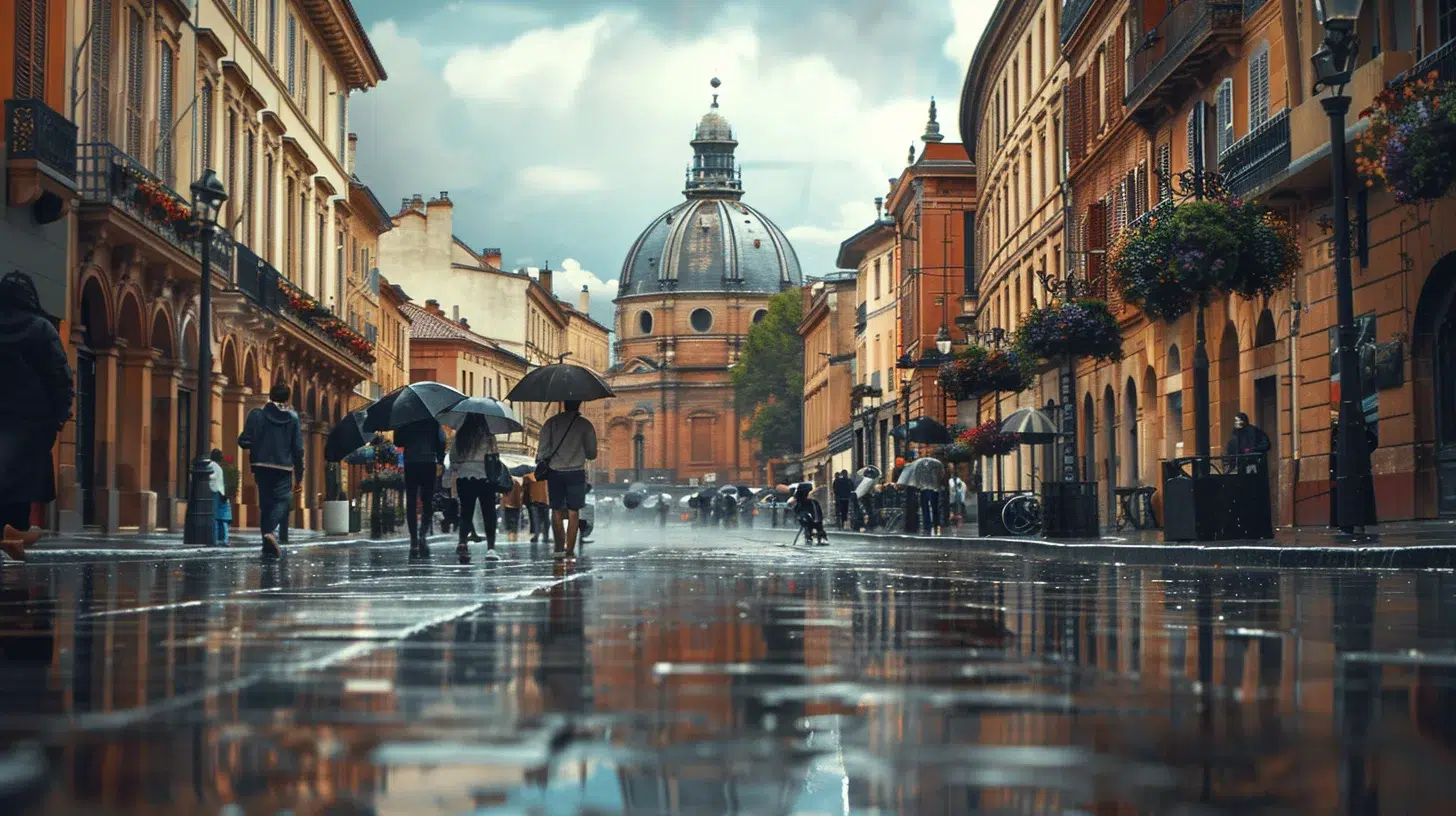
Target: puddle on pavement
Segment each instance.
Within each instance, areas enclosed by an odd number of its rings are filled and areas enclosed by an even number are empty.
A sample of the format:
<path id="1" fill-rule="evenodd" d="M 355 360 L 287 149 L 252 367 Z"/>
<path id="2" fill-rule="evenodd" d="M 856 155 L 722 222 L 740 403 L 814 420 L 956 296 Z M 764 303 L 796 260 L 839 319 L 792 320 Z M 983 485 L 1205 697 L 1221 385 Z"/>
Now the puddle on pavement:
<path id="1" fill-rule="evenodd" d="M 799 562 L 747 543 L 734 551 L 605 546 L 573 568 L 525 559 L 511 570 L 406 565 L 402 553 L 318 549 L 270 566 L 215 560 L 29 565 L 0 576 L 0 813 L 552 813 L 1456 813 L 1456 576 L 1439 572 L 1238 571 L 1087 565 L 924 551 L 829 548 Z"/>

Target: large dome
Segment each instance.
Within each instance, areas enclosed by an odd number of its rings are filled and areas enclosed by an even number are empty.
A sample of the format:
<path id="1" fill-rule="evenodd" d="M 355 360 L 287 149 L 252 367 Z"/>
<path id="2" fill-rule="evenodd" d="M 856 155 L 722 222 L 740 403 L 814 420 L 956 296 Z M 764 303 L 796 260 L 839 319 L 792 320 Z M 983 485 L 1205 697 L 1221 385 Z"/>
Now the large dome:
<path id="1" fill-rule="evenodd" d="M 782 231 L 763 214 L 741 202 L 743 193 L 741 175 L 735 166 L 734 151 L 737 145 L 729 121 L 719 112 L 716 92 L 709 111 L 701 119 L 690 142 L 695 156 L 687 172 L 684 194 L 687 200 L 658 216 L 635 240 L 624 262 L 620 276 L 619 297 L 667 291 L 692 292 L 747 292 L 771 294 L 802 284 L 802 272 L 793 248 Z M 715 90 L 721 83 L 715 77 L 711 84 Z"/>
<path id="2" fill-rule="evenodd" d="M 657 217 L 632 245 L 621 271 L 619 297 L 670 290 L 682 292 L 724 291 L 774 293 L 802 284 L 802 272 L 794 250 L 783 232 L 760 212 L 735 199 L 703 198 L 687 200 Z"/>

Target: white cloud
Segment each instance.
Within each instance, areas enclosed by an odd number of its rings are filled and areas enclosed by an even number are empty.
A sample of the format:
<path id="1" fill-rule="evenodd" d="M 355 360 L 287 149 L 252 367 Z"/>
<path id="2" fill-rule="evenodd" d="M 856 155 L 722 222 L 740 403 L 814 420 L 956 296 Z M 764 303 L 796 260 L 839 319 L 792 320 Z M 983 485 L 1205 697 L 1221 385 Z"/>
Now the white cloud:
<path id="1" fill-rule="evenodd" d="M 531 30 L 503 45 L 491 47 L 469 47 L 456 52 L 445 64 L 443 76 L 451 91 L 460 99 L 497 103 L 542 106 L 558 112 L 568 110 L 575 100 L 599 44 L 619 26 L 630 23 L 631 17 L 613 13 L 605 13 L 582 23 L 563 27 Z"/>
<path id="2" fill-rule="evenodd" d="M 860 201 L 851 201 L 840 204 L 838 223 L 832 227 L 805 225 L 795 226 L 786 230 L 787 237 L 797 246 L 804 244 L 818 244 L 837 248 L 843 241 L 871 223 L 876 216 L 875 209 L 872 202 Z"/>
<path id="3" fill-rule="evenodd" d="M 951 32 L 943 44 L 943 52 L 961 71 L 963 76 L 969 66 L 977 46 L 997 4 L 991 0 L 950 0 L 953 23 Z"/>
<path id="4" fill-rule="evenodd" d="M 607 326 L 611 326 L 613 309 L 611 301 L 617 297 L 619 290 L 619 281 L 614 278 L 607 280 L 584 268 L 580 262 L 573 258 L 566 258 L 560 262 L 559 267 L 553 269 L 553 295 L 576 307 L 583 286 L 587 287 L 590 297 L 590 316 Z M 540 268 L 536 266 L 523 266 L 532 279 L 539 279 Z"/>
<path id="5" fill-rule="evenodd" d="M 607 188 L 607 182 L 600 174 L 592 170 L 552 165 L 535 165 L 522 169 L 519 176 L 519 182 L 523 192 L 529 194 L 559 195 L 601 191 Z"/>

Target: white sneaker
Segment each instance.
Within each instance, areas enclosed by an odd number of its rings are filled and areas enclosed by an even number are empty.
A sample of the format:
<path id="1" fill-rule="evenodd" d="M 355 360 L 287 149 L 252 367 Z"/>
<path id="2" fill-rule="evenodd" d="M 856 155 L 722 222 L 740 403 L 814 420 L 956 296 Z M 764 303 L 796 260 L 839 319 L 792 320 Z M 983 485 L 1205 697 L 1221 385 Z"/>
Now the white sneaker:
<path id="1" fill-rule="evenodd" d="M 500 555 L 492 548 L 486 551 L 483 558 L 487 561 L 497 561 L 501 560 Z"/>

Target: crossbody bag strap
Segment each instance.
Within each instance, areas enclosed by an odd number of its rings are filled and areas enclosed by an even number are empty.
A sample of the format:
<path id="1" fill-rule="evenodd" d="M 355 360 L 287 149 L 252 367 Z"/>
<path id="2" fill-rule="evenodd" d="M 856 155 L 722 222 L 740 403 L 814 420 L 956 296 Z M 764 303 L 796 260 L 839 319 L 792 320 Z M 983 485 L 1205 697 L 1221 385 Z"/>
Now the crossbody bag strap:
<path id="1" fill-rule="evenodd" d="M 580 418 L 580 414 L 576 417 L 574 417 L 568 425 L 567 431 L 563 433 L 562 439 L 558 441 L 556 446 L 547 458 L 548 461 L 554 457 L 564 443 L 566 436 L 574 425 L 575 421 Z"/>

